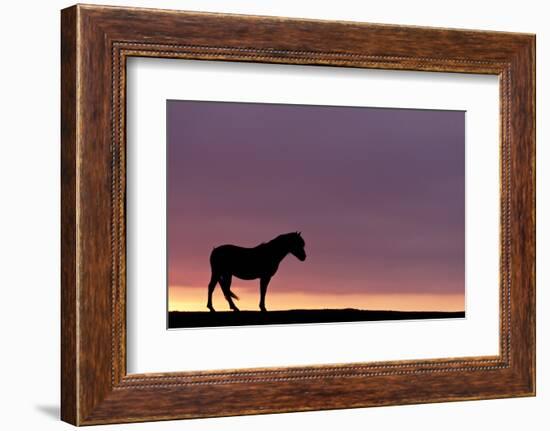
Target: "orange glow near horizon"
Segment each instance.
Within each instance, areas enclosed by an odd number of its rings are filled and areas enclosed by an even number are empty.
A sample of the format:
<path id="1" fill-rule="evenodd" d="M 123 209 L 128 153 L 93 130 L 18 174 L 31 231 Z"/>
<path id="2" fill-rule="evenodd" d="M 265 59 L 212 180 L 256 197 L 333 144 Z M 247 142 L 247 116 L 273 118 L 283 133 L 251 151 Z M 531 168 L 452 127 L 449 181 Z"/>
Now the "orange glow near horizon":
<path id="1" fill-rule="evenodd" d="M 313 309 L 338 309 L 351 308 L 371 310 L 418 311 L 465 311 L 465 299 L 464 294 L 400 293 L 385 294 L 381 293 L 313 293 L 301 291 L 295 292 L 279 292 L 267 289 L 266 304 L 268 310 Z M 202 287 L 188 286 L 169 286 L 169 311 L 206 311 L 207 290 L 206 286 Z M 242 310 L 258 310 L 259 296 L 259 288 L 247 287 L 235 285 L 230 289 L 241 298 L 235 303 Z M 214 291 L 213 304 L 215 309 L 221 311 L 230 310 L 218 285 Z"/>

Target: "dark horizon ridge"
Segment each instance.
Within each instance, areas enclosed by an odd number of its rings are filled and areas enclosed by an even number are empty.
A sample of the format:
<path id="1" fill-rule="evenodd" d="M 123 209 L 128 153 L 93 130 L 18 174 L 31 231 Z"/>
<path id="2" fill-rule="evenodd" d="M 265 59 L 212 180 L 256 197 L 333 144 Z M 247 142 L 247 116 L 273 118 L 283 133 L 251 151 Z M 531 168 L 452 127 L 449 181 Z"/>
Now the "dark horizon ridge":
<path id="1" fill-rule="evenodd" d="M 450 318 L 465 318 L 465 311 L 403 311 L 381 310 L 364 310 L 350 308 L 346 309 L 314 309 L 278 310 L 265 312 L 249 310 L 245 310 L 237 312 L 229 311 L 219 311 L 215 312 L 203 311 L 169 311 L 168 316 L 168 329 L 211 327 L 288 324 L 325 323 L 338 323 L 368 321 L 441 319 Z"/>

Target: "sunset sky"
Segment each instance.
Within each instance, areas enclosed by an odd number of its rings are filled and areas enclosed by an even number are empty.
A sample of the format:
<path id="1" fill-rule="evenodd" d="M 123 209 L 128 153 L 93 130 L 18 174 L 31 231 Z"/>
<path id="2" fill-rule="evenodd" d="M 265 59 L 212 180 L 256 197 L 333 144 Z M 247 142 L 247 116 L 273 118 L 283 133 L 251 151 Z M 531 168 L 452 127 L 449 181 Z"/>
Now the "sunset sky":
<path id="1" fill-rule="evenodd" d="M 269 286 L 266 303 L 268 310 L 308 308 L 348 308 L 410 310 L 464 310 L 465 196 L 464 111 L 444 111 L 182 101 L 167 101 L 168 167 L 167 190 L 169 310 L 206 310 L 207 286 L 210 277 L 209 256 L 215 246 L 228 243 L 251 247 L 287 232 L 301 231 L 306 243 L 307 260 L 302 263 L 290 255 L 284 260 Z M 242 298 L 237 303 L 241 309 L 258 309 L 259 293 L 258 280 L 244 281 L 233 278 L 232 290 Z M 229 309 L 218 287 L 214 295 L 214 308 L 222 310 Z"/>

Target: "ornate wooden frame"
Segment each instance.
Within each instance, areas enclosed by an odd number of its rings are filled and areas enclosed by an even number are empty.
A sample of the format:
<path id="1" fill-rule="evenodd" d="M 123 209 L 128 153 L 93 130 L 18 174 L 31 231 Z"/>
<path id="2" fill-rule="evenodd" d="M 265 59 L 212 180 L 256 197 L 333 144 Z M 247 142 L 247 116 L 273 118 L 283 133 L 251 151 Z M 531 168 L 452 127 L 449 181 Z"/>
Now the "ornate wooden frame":
<path id="1" fill-rule="evenodd" d="M 78 5 L 63 10 L 61 31 L 62 109 L 62 230 L 61 419 L 76 425 L 328 409 L 535 395 L 535 36 L 527 34 L 398 26 L 111 7 Z M 371 68 L 492 74 L 500 76 L 501 135 L 501 308 L 500 355 L 492 357 L 445 358 L 433 360 L 344 364 L 320 366 L 128 375 L 126 371 L 125 329 L 125 67 L 128 56 L 137 56 Z"/>

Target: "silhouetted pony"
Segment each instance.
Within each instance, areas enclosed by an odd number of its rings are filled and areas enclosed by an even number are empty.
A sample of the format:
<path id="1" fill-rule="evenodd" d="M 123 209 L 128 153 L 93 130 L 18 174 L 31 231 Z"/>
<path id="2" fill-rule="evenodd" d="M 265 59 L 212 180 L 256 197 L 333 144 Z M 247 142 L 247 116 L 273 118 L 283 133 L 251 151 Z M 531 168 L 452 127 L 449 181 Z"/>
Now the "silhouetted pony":
<path id="1" fill-rule="evenodd" d="M 231 309 L 235 311 L 239 311 L 232 298 L 239 299 L 230 289 L 232 276 L 245 280 L 260 279 L 260 301 L 259 306 L 262 311 L 266 311 L 265 304 L 265 297 L 268 285 L 271 279 L 276 272 L 281 261 L 290 253 L 301 261 L 306 260 L 305 243 L 299 231 L 280 235 L 267 243 L 263 243 L 253 248 L 248 248 L 227 244 L 214 248 L 210 256 L 210 261 L 212 274 L 208 287 L 208 299 L 207 306 L 211 311 L 215 311 L 212 305 L 212 294 L 218 282 Z"/>

